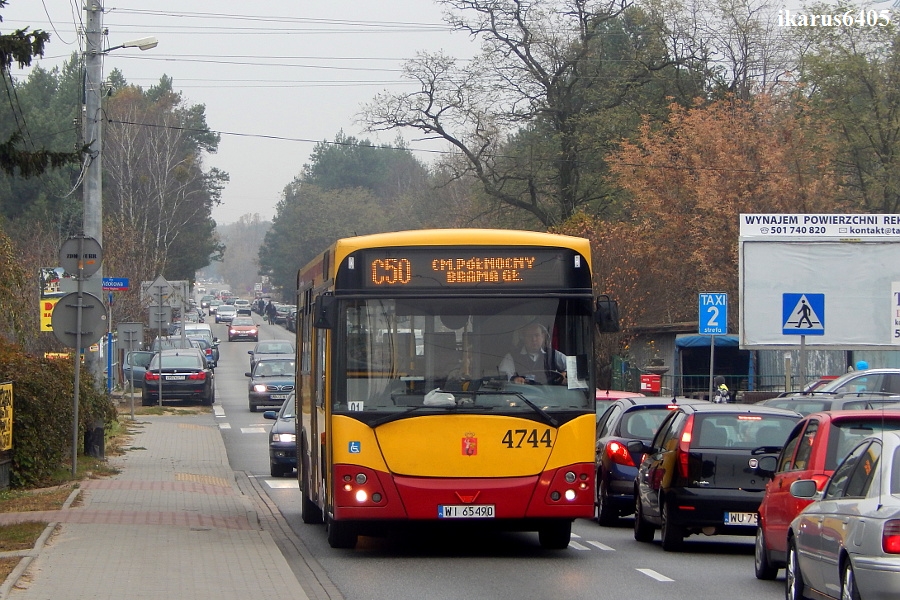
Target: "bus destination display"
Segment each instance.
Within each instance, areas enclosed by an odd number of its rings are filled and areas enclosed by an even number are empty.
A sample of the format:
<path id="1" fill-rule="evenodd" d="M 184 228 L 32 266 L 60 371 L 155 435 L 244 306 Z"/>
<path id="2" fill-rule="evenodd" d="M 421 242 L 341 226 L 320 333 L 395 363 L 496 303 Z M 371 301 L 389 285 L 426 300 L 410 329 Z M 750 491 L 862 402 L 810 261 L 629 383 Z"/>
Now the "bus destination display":
<path id="1" fill-rule="evenodd" d="M 442 250 L 406 250 L 389 248 L 364 251 L 346 261 L 348 268 L 358 272 L 363 288 L 436 288 L 459 287 L 559 287 L 575 284 L 573 271 L 588 272 L 581 256 L 570 251 L 528 248 L 477 255 L 472 249 Z"/>

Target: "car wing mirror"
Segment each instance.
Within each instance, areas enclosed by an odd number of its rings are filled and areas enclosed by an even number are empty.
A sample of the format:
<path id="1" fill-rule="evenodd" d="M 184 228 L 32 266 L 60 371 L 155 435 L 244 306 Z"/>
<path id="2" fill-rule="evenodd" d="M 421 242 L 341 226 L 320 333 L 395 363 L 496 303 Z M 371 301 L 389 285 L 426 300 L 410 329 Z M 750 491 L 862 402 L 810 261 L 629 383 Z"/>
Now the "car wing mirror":
<path id="1" fill-rule="evenodd" d="M 629 453 L 642 454 L 646 454 L 650 452 L 650 448 L 640 440 L 631 440 L 625 445 Z"/>
<path id="2" fill-rule="evenodd" d="M 774 476 L 777 466 L 777 458 L 773 456 L 765 456 L 759 459 L 757 467 L 757 472 L 761 475 L 770 478 Z"/>
<path id="3" fill-rule="evenodd" d="M 245 377 L 251 377 L 252 375 L 252 373 L 250 372 L 245 372 Z"/>
<path id="4" fill-rule="evenodd" d="M 816 482 L 810 479 L 801 479 L 793 482 L 790 487 L 790 492 L 793 497 L 803 499 L 813 499 L 818 492 Z"/>

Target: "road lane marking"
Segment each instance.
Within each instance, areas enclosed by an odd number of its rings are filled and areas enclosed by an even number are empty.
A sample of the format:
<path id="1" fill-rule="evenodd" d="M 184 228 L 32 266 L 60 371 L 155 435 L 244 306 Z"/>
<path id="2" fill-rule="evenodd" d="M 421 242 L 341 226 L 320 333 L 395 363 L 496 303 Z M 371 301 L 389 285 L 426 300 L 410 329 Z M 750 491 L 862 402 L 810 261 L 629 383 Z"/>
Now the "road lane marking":
<path id="1" fill-rule="evenodd" d="M 283 479 L 279 480 L 271 479 L 266 479 L 265 481 L 268 486 L 274 489 L 299 489 L 299 482 L 295 479 Z"/>
<path id="2" fill-rule="evenodd" d="M 660 582 L 673 582 L 674 580 L 663 575 L 651 569 L 639 568 L 638 567 L 637 571 L 642 573 Z"/>
<path id="3" fill-rule="evenodd" d="M 596 541 L 590 541 L 590 540 L 586 542 L 591 545 L 600 550 L 607 551 L 615 551 L 615 549 L 609 546 Z"/>
<path id="4" fill-rule="evenodd" d="M 215 417 L 226 417 L 224 409 L 221 405 L 214 405 L 213 408 L 213 412 Z"/>
<path id="5" fill-rule="evenodd" d="M 568 547 L 577 550 L 585 551 L 586 550 L 590 550 L 589 548 L 579 543 L 574 541 L 570 541 Z"/>
<path id="6" fill-rule="evenodd" d="M 267 433 L 267 430 L 263 427 L 248 427 L 244 428 L 241 428 L 241 433 Z"/>
<path id="7" fill-rule="evenodd" d="M 219 425 L 220 429 L 231 429 L 231 425 L 228 423 L 222 423 Z"/>

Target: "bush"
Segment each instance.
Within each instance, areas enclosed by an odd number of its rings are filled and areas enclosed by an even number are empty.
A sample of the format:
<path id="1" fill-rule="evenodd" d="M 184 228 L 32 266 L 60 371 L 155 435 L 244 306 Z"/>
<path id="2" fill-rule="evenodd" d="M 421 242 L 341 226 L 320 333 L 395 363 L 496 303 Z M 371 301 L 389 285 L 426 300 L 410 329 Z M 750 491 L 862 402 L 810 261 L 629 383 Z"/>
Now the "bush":
<path id="1" fill-rule="evenodd" d="M 52 360 L 27 354 L 22 348 L 0 337 L 0 382 L 13 382 L 13 441 L 10 483 L 12 487 L 31 486 L 48 480 L 53 473 L 66 465 L 71 466 L 72 428 L 74 396 L 74 364 L 72 360 Z M 116 420 L 116 410 L 110 399 L 102 392 L 94 388 L 90 374 L 82 368 L 79 396 L 79 442 L 84 439 L 84 431 L 100 420 L 106 428 Z"/>

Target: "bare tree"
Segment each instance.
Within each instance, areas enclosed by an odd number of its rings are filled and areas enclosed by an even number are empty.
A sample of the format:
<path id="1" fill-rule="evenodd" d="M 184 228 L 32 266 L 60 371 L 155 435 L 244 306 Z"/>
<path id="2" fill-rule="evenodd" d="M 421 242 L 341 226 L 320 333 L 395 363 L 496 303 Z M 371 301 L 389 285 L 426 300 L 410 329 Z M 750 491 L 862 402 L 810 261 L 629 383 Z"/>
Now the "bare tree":
<path id="1" fill-rule="evenodd" d="M 449 22 L 457 29 L 482 40 L 481 53 L 465 66 L 441 53 L 420 55 L 405 65 L 405 76 L 418 85 L 416 92 L 379 94 L 364 110 L 363 119 L 371 131 L 410 128 L 450 143 L 466 161 L 449 161 L 446 167 L 463 166 L 454 176 L 474 175 L 489 195 L 501 203 L 530 214 L 539 225 L 548 226 L 564 221 L 580 209 L 591 205 L 599 213 L 614 200 L 614 192 L 604 177 L 603 157 L 609 148 L 609 141 L 622 136 L 616 112 L 642 87 L 654 80 L 654 74 L 678 63 L 667 47 L 665 29 L 657 14 L 630 9 L 630 0 L 532 0 L 443 0 Z"/>

